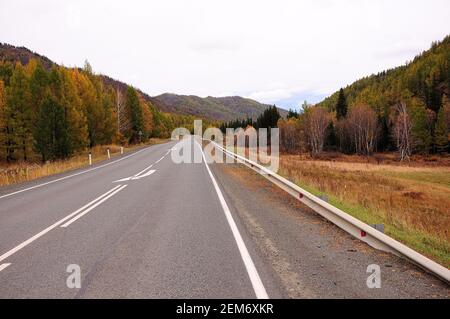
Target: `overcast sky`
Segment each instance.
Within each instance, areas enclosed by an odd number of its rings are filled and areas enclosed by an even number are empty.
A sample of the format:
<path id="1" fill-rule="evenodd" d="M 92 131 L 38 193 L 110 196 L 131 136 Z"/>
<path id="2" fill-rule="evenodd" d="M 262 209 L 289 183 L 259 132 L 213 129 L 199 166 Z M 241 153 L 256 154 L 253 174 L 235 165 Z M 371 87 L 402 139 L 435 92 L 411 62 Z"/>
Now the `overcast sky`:
<path id="1" fill-rule="evenodd" d="M 118 1 L 0 0 L 0 41 L 28 48 L 67 66 L 81 66 L 87 58 L 95 71 L 129 83 L 152 95 L 166 92 L 207 96 L 241 95 L 285 107 L 297 107 L 305 99 L 315 103 L 325 96 L 363 76 L 402 64 L 430 46 L 431 42 L 450 34 L 450 0 L 327 0 L 295 1 L 204 0 Z"/>

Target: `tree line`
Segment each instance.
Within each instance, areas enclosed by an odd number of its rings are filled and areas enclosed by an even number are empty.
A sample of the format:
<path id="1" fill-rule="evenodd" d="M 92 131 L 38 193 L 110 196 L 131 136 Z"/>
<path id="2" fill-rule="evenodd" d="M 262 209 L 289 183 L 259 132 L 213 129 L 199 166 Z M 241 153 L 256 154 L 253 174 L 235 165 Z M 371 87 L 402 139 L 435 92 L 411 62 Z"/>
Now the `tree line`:
<path id="1" fill-rule="evenodd" d="M 280 130 L 280 149 L 286 152 L 309 152 L 317 154 L 323 151 L 337 151 L 370 156 L 373 152 L 398 151 L 401 160 L 407 159 L 414 153 L 426 154 L 450 152 L 450 35 L 442 41 L 433 43 L 430 49 L 417 56 L 414 60 L 403 66 L 361 79 L 349 86 L 341 89 L 322 102 L 314 106 L 303 103 L 299 112 L 290 109 L 285 119 L 268 116 L 277 108 L 273 107 L 255 121 L 249 118 L 223 123 L 220 129 L 252 126 L 256 128 L 278 126 Z M 276 118 L 277 122 L 272 121 Z"/>
<path id="2" fill-rule="evenodd" d="M 309 151 L 314 154 L 327 150 L 369 155 L 376 151 L 398 151 L 402 160 L 410 157 L 412 153 L 428 154 L 450 152 L 450 37 L 446 37 L 443 41 L 432 45 L 431 49 L 418 56 L 407 65 L 364 78 L 339 91 L 315 106 L 309 106 L 304 104 L 300 112 L 290 111 L 287 118 L 278 121 L 281 137 L 281 148 L 285 151 Z"/>
<path id="3" fill-rule="evenodd" d="M 241 128 L 245 128 L 251 126 L 257 129 L 262 128 L 266 128 L 268 129 L 277 127 L 278 120 L 281 118 L 280 114 L 276 106 L 274 105 L 269 107 L 262 112 L 255 120 L 251 117 L 247 117 L 244 119 L 237 119 L 227 122 L 222 122 L 219 128 L 222 132 L 226 134 L 226 128 L 234 128 L 232 129 Z"/>
<path id="4" fill-rule="evenodd" d="M 101 76 L 95 74 L 87 61 L 83 69 L 53 65 L 49 68 L 44 68 L 38 60 L 32 59 L 25 65 L 0 60 L 0 160 L 9 162 L 20 160 L 28 161 L 39 158 L 44 161 L 67 158 L 76 153 L 96 145 L 114 143 L 123 144 L 144 142 L 151 137 L 169 137 L 171 132 L 176 126 L 192 127 L 193 117 L 164 113 L 145 100 L 134 87 L 128 86 L 125 92 L 103 83 Z"/>

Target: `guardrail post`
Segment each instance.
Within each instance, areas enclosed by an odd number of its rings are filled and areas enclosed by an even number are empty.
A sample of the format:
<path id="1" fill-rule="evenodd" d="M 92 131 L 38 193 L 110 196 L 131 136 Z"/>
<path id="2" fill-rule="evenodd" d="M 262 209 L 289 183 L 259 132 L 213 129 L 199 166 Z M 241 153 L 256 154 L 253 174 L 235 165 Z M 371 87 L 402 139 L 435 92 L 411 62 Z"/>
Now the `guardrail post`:
<path id="1" fill-rule="evenodd" d="M 372 224 L 369 226 L 371 226 L 381 232 L 382 232 L 383 234 L 385 229 L 384 224 Z"/>

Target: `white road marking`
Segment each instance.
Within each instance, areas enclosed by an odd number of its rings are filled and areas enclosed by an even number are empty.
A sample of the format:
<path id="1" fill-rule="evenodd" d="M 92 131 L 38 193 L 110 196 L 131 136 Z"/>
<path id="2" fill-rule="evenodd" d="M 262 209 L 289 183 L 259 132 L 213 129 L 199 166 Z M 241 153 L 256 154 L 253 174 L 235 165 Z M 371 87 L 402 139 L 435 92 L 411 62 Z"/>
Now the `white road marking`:
<path id="1" fill-rule="evenodd" d="M 231 213 L 228 206 L 218 185 L 211 171 L 207 162 L 201 145 L 196 141 L 195 141 L 200 148 L 206 168 L 211 179 L 226 217 L 232 232 L 248 274 L 257 298 L 260 299 L 268 299 L 269 297 L 267 293 L 260 277 L 249 253 L 243 240 L 235 223 Z"/>
<path id="2" fill-rule="evenodd" d="M 130 177 L 128 177 L 113 181 L 113 183 L 120 182 L 128 181 L 133 180 L 138 180 L 142 178 L 147 177 L 154 173 L 155 171 L 156 170 L 151 170 L 144 174 L 142 174 L 151 168 L 156 164 L 162 160 L 168 154 L 166 154 L 154 163 L 147 167 L 141 171 Z"/>
<path id="3" fill-rule="evenodd" d="M 151 170 L 142 175 L 136 175 L 129 177 L 124 178 L 119 180 L 113 181 L 113 183 L 117 182 L 121 182 L 133 180 L 138 180 L 142 178 L 147 177 L 154 173 L 157 170 Z"/>
<path id="4" fill-rule="evenodd" d="M 157 170 L 151 170 L 149 171 L 144 174 L 134 177 L 133 180 L 135 179 L 139 179 L 150 176 L 152 174 Z"/>
<path id="5" fill-rule="evenodd" d="M 28 239 L 7 252 L 0 256 L 0 262 L 22 249 L 31 243 L 47 233 L 66 221 L 96 202 L 100 199 L 103 198 L 112 192 L 120 187 L 122 185 L 118 185 L 112 189 L 85 205 L 79 209 L 60 220 Z"/>
<path id="6" fill-rule="evenodd" d="M 147 167 L 133 176 L 136 176 L 134 177 L 138 176 L 151 168 L 153 168 L 151 167 L 155 164 L 151 164 L 151 165 Z"/>
<path id="7" fill-rule="evenodd" d="M 144 174 L 142 174 L 151 168 L 156 164 L 162 160 L 167 154 L 166 152 L 166 154 L 154 163 L 147 167 L 141 171 L 130 177 L 128 177 L 113 181 L 113 183 L 120 182 L 128 181 L 133 180 L 138 180 L 142 178 L 147 177 L 154 173 L 155 171 L 156 170 L 151 170 Z"/>
<path id="8" fill-rule="evenodd" d="M 114 181 L 113 182 L 113 183 L 120 182 L 128 181 L 134 178 L 132 177 L 128 177 Z"/>
<path id="9" fill-rule="evenodd" d="M 126 185 L 121 186 L 119 185 L 120 188 L 119 188 L 115 190 L 111 193 L 102 199 L 96 202 L 91 206 L 74 217 L 62 225 L 60 226 L 64 228 L 67 227 L 74 222 L 104 202 L 128 186 Z"/>
<path id="10" fill-rule="evenodd" d="M 114 161 L 83 171 L 70 175 L 54 180 L 44 183 L 27 188 L 14 192 L 0 196 L 0 199 L 14 195 L 47 185 L 67 179 L 73 177 L 93 171 L 102 168 L 106 166 L 111 165 L 131 157 L 136 155 L 148 149 L 150 146 L 146 148 L 138 151 L 132 154 L 126 156 Z"/>
<path id="11" fill-rule="evenodd" d="M 0 271 L 4 270 L 6 268 L 12 264 L 10 263 L 3 263 L 5 264 L 1 264 L 0 267 Z"/>

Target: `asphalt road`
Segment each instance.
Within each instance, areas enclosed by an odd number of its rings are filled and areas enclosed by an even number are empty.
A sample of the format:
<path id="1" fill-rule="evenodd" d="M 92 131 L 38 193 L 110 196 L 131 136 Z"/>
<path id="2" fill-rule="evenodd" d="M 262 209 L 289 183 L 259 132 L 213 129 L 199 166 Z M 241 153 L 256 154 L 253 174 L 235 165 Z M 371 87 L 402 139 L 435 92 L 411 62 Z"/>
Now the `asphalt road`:
<path id="1" fill-rule="evenodd" d="M 276 194 L 268 187 L 256 190 L 242 179 L 248 171 L 237 174 L 233 166 L 215 164 L 208 166 L 203 163 L 174 163 L 171 157 L 176 141 L 152 146 L 131 154 L 97 164 L 91 167 L 11 187 L 0 189 L 0 298 L 225 298 L 340 297 L 399 297 L 425 297 L 448 297 L 448 286 L 399 259 L 373 251 L 353 254 L 351 261 L 332 245 L 331 238 L 342 237 L 345 243 L 352 239 L 317 217 L 297 220 L 300 215 L 312 216 L 310 212 L 283 199 L 263 200 Z M 404 281 L 410 273 L 405 271 L 398 281 L 388 280 L 384 290 L 373 293 L 365 285 L 365 265 L 372 261 L 370 255 L 378 262 L 389 262 L 390 268 L 405 267 L 421 274 L 408 283 Z M 80 287 L 71 286 L 74 273 L 71 265 L 80 266 Z M 312 225 L 325 227 L 324 236 L 320 236 Z M 314 250 L 321 245 L 325 249 L 319 253 Z M 302 236 L 295 235 L 300 229 Z M 284 213 L 291 208 L 290 215 Z"/>

